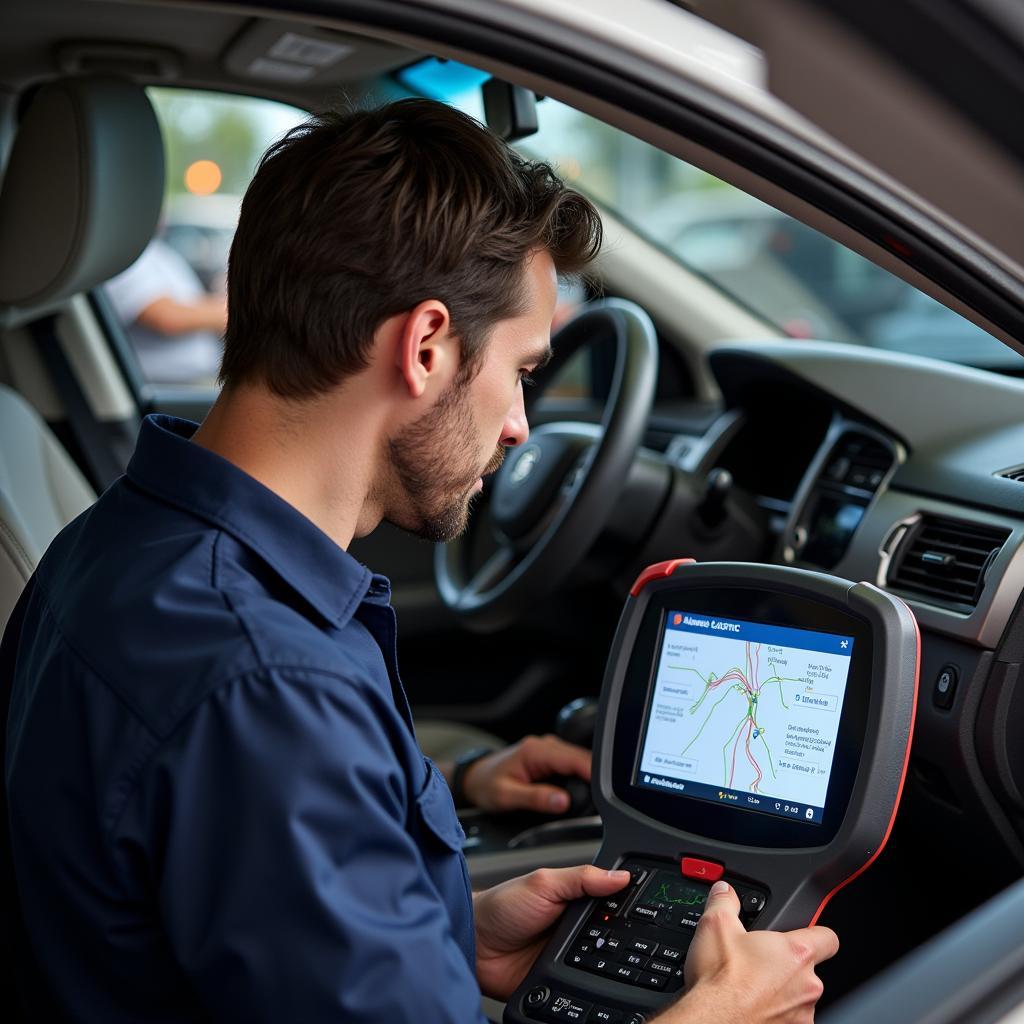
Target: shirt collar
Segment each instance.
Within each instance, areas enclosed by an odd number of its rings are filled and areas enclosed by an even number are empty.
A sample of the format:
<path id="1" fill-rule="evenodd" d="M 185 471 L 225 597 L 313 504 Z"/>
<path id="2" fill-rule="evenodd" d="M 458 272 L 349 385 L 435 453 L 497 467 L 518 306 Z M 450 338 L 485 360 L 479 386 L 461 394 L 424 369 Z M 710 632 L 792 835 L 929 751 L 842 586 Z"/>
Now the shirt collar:
<path id="1" fill-rule="evenodd" d="M 374 575 L 295 508 L 231 462 L 189 440 L 198 424 L 168 415 L 149 415 L 143 421 L 135 451 L 127 468 L 127 476 L 136 485 L 164 501 L 184 509 L 221 528 L 259 556 L 329 621 L 340 627 L 348 621 L 365 598 L 382 603 L 388 600 L 390 585 L 384 577 Z"/>

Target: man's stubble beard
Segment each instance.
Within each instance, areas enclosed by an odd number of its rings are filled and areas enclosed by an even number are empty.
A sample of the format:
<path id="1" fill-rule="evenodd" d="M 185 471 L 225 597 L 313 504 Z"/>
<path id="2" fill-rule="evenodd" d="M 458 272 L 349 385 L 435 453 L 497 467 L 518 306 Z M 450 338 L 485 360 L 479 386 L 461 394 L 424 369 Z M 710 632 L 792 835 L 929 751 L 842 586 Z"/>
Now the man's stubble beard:
<path id="1" fill-rule="evenodd" d="M 471 492 L 478 476 L 496 472 L 503 462 L 505 449 L 500 443 L 485 467 L 479 468 L 478 434 L 464 381 L 456 380 L 440 397 L 435 406 L 421 417 L 404 428 L 388 442 L 388 452 L 396 480 L 404 494 L 403 509 L 390 509 L 385 515 L 393 524 L 429 541 L 447 542 L 462 534 L 467 525 L 473 496 Z"/>

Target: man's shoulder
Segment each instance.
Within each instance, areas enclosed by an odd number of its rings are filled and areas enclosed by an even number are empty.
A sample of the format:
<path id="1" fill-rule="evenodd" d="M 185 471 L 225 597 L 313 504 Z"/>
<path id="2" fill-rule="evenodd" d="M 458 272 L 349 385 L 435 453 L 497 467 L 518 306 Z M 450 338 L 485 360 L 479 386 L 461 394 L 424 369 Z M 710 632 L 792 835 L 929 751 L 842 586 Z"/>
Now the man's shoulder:
<path id="1" fill-rule="evenodd" d="M 147 499 L 120 483 L 60 534 L 42 561 L 37 572 L 39 597 L 24 626 L 31 635 L 51 635 L 61 659 L 84 665 L 132 710 L 150 731 L 163 735 L 225 681 L 263 670 L 301 670 L 311 678 L 347 675 L 344 654 L 284 591 L 275 593 L 272 578 L 264 575 L 257 559 L 217 526 L 185 512 Z"/>

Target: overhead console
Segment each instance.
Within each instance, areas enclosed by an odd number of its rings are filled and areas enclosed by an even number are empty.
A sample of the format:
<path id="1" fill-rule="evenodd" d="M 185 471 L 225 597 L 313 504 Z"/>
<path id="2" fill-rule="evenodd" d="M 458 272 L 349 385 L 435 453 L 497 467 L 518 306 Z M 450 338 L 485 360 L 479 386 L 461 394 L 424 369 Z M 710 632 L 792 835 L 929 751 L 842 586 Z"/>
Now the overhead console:
<path id="1" fill-rule="evenodd" d="M 678 559 L 653 566 L 639 576 L 623 611 L 604 678 L 595 747 L 593 793 L 604 822 L 604 839 L 595 864 L 631 871 L 631 885 L 608 900 L 581 900 L 568 909 L 526 980 L 506 1005 L 505 1021 L 616 1021 L 640 1024 L 683 989 L 685 960 L 712 883 L 723 877 L 736 888 L 748 928 L 793 928 L 814 922 L 833 893 L 866 868 L 884 847 L 899 802 L 915 715 L 919 646 L 916 624 L 906 604 L 869 584 L 850 582 L 800 569 L 737 563 L 698 564 Z"/>

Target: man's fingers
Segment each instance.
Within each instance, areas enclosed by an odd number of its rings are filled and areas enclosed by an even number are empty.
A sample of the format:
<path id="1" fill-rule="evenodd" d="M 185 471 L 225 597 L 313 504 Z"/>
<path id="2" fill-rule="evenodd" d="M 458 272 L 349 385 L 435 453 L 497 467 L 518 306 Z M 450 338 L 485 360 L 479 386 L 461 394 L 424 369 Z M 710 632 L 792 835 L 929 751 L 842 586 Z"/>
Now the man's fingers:
<path id="1" fill-rule="evenodd" d="M 564 789 L 551 785 L 536 783 L 523 783 L 512 780 L 506 780 L 502 797 L 502 805 L 507 809 L 526 809 L 548 814 L 562 813 L 569 808 L 571 800 L 570 795 Z"/>
<path id="2" fill-rule="evenodd" d="M 575 867 L 550 869 L 541 869 L 534 873 L 533 877 L 543 896 L 548 899 L 561 902 L 568 902 L 586 896 L 598 897 L 609 895 L 622 889 L 630 881 L 630 872 L 622 870 L 607 870 L 591 865 Z"/>
<path id="3" fill-rule="evenodd" d="M 523 752 L 525 764 L 532 777 L 539 778 L 553 774 L 578 776 L 589 782 L 591 775 L 592 756 L 591 751 L 567 742 L 553 735 L 539 737 L 531 737 L 523 741 Z"/>
<path id="4" fill-rule="evenodd" d="M 822 926 L 816 926 L 788 932 L 788 937 L 798 951 L 806 950 L 809 959 L 816 964 L 835 956 L 839 949 L 839 942 L 838 937 L 832 929 Z"/>
<path id="5" fill-rule="evenodd" d="M 704 916 L 713 911 L 726 915 L 738 917 L 741 908 L 738 897 L 734 889 L 726 881 L 720 880 L 713 884 L 709 892 L 704 912 Z"/>
<path id="6" fill-rule="evenodd" d="M 599 868 L 593 865 L 587 865 L 582 868 L 581 875 L 581 883 L 584 894 L 591 896 L 603 896 L 619 891 L 629 883 L 631 876 L 628 870 L 610 870 Z"/>

